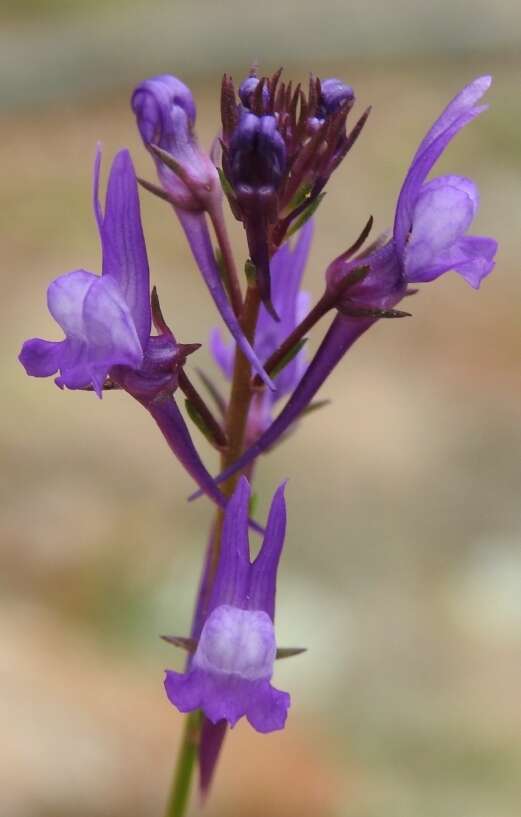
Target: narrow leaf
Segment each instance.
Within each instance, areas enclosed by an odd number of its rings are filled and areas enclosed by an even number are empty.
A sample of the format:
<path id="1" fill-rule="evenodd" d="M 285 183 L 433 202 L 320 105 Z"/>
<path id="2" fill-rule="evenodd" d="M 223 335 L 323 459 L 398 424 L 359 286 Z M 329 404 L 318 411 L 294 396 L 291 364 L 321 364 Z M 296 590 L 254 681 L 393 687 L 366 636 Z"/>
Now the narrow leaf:
<path id="1" fill-rule="evenodd" d="M 197 647 L 197 643 L 195 639 L 185 637 L 175 636 L 162 635 L 161 638 L 168 643 L 185 650 L 190 653 L 194 653 Z"/>
<path id="2" fill-rule="evenodd" d="M 280 360 L 269 373 L 273 378 L 280 373 L 298 354 L 307 342 L 308 338 L 301 338 Z"/>
<path id="3" fill-rule="evenodd" d="M 202 416 L 191 399 L 187 398 L 185 400 L 185 407 L 190 418 L 210 444 L 220 450 L 222 446 L 221 441 L 217 440 L 215 435 Z"/>
<path id="4" fill-rule="evenodd" d="M 300 648 L 296 647 L 292 648 L 288 647 L 286 648 L 278 648 L 276 652 L 276 659 L 281 659 L 295 656 L 303 653 L 307 651 L 307 648 Z"/>
<path id="5" fill-rule="evenodd" d="M 294 222 L 289 229 L 287 233 L 288 238 L 295 234 L 315 213 L 326 194 L 324 192 L 315 197 Z"/>

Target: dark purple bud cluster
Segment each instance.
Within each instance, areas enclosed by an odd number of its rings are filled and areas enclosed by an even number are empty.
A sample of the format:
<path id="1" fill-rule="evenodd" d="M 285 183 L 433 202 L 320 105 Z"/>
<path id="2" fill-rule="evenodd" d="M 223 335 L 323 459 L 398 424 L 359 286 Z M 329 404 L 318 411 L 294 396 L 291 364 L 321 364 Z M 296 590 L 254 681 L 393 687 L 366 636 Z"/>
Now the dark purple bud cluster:
<path id="1" fill-rule="evenodd" d="M 266 307 L 274 314 L 270 286 L 270 259 L 298 219 L 304 220 L 312 214 L 320 202 L 320 195 L 330 176 L 354 143 L 369 115 L 367 110 L 350 134 L 346 131 L 346 121 L 355 99 L 352 88 L 337 79 L 326 79 L 322 83 L 318 77 L 310 77 L 307 97 L 299 84 L 294 89 L 291 82 L 283 83 L 280 70 L 271 76 L 259 78 L 253 73 L 241 84 L 237 102 L 233 81 L 226 74 L 222 84 L 221 105 L 223 158 L 222 167 L 231 207 L 235 215 L 245 226 L 251 258 L 256 268 L 258 284 Z"/>

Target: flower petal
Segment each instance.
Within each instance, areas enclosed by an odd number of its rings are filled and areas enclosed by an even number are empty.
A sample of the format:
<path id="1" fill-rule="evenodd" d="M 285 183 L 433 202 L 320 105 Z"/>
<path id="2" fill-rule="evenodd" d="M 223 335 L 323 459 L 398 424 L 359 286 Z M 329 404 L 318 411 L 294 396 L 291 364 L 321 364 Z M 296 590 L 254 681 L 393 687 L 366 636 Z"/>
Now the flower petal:
<path id="1" fill-rule="evenodd" d="M 233 675 L 210 673 L 193 668 L 186 675 L 167 670 L 165 680 L 165 690 L 170 701 L 183 713 L 189 712 L 198 708 L 202 709 L 207 718 L 215 724 L 225 719 L 232 728 L 240 718 L 246 715 L 250 723 L 257 731 L 268 732 L 283 728 L 290 703 L 290 695 L 274 689 L 267 680 L 259 681 L 252 681 Z"/>
<path id="2" fill-rule="evenodd" d="M 252 567 L 250 591 L 250 608 L 264 610 L 273 621 L 275 610 L 276 578 L 278 565 L 284 542 L 286 527 L 286 507 L 284 493 L 286 483 L 282 483 L 278 488 L 273 498 L 271 506 L 262 547 Z"/>
<path id="3" fill-rule="evenodd" d="M 461 90 L 446 107 L 440 116 L 432 126 L 420 144 L 416 153 L 415 158 L 433 143 L 441 133 L 451 126 L 460 116 L 472 110 L 476 104 L 491 86 L 492 81 L 492 77 L 488 75 L 484 75 L 475 79 Z"/>
<path id="4" fill-rule="evenodd" d="M 481 282 L 492 270 L 495 264 L 494 257 L 497 251 L 497 243 L 493 238 L 470 236 L 462 236 L 450 248 L 439 254 L 431 265 L 422 269 L 422 277 L 413 280 L 424 282 L 436 279 L 444 273 L 453 270 L 457 272 L 475 289 L 479 288 Z"/>
<path id="5" fill-rule="evenodd" d="M 60 347 L 59 367 L 62 375 L 57 381 L 58 385 L 70 388 L 82 388 L 92 383 L 99 395 L 105 378 L 110 368 L 117 364 L 138 367 L 143 360 L 143 353 L 129 309 L 116 283 L 109 278 L 101 278 L 83 270 L 78 270 L 59 277 L 48 287 L 48 309 L 66 334 L 66 340 Z"/>
<path id="6" fill-rule="evenodd" d="M 45 340 L 34 338 L 25 342 L 20 353 L 19 358 L 28 375 L 39 377 L 46 377 L 55 373 L 59 367 L 64 341 L 58 342 L 45 341 Z"/>
<path id="7" fill-rule="evenodd" d="M 122 150 L 116 156 L 112 164 L 107 189 L 104 216 L 100 227 L 103 255 L 103 276 L 109 277 L 117 283 L 129 307 L 142 347 L 146 345 L 150 334 L 151 324 L 149 270 L 146 248 L 142 227 L 137 182 L 130 154 L 127 150 Z M 97 155 L 95 169 L 95 187 L 100 160 Z M 98 222 L 100 218 L 100 208 L 95 206 Z M 94 197 L 97 202 L 97 190 Z"/>
<path id="8" fill-rule="evenodd" d="M 394 237 L 398 251 L 402 254 L 411 226 L 414 207 L 422 184 L 435 163 L 448 144 L 461 129 L 487 108 L 484 106 L 474 106 L 491 84 L 491 77 L 480 77 L 463 89 L 446 108 L 424 138 L 414 157 L 401 189 L 396 208 L 394 228 Z"/>
<path id="9" fill-rule="evenodd" d="M 255 730 L 261 733 L 268 733 L 274 731 L 280 730 L 284 728 L 291 700 L 288 693 L 275 688 L 267 681 L 260 683 L 256 690 L 246 713 L 248 721 Z"/>
<path id="10" fill-rule="evenodd" d="M 475 211 L 475 202 L 464 189 L 441 183 L 434 185 L 425 185 L 418 199 L 414 210 L 411 235 L 404 251 L 404 262 L 405 274 L 408 281 L 414 282 L 433 279 L 427 272 L 436 264 L 441 253 L 449 250 L 456 241 L 466 232 L 473 220 Z"/>
<path id="11" fill-rule="evenodd" d="M 237 606 L 244 606 L 246 602 L 250 564 L 248 533 L 248 516 L 250 492 L 250 487 L 248 481 L 245 477 L 241 477 L 227 506 L 224 517 L 219 565 L 216 574 L 209 606 L 209 612 L 223 604 L 233 604 Z"/>

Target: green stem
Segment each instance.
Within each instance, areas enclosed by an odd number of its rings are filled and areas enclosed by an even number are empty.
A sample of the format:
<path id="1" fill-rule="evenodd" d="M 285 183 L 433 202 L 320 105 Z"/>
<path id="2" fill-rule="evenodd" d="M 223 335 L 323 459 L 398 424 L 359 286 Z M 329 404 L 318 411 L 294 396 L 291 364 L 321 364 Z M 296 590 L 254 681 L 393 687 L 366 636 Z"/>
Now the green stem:
<path id="1" fill-rule="evenodd" d="M 196 762 L 202 716 L 199 709 L 186 716 L 185 727 L 178 756 L 171 790 L 166 810 L 165 817 L 184 817 L 189 797 L 192 777 Z"/>

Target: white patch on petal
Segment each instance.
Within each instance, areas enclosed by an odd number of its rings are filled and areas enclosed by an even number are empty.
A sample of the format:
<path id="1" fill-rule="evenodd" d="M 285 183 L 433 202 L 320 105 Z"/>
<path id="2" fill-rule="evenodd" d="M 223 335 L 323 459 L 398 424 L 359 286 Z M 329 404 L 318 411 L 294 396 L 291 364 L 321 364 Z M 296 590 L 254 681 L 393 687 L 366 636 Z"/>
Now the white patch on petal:
<path id="1" fill-rule="evenodd" d="M 276 653 L 276 645 L 273 624 L 266 612 L 245 610 L 223 604 L 213 611 L 204 625 L 193 661 L 193 665 L 206 671 L 237 675 L 248 680 L 270 679 L 273 673 L 273 665 Z"/>

